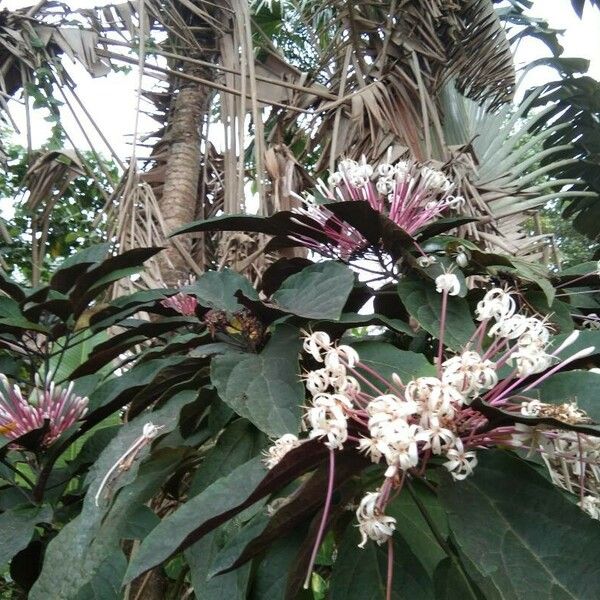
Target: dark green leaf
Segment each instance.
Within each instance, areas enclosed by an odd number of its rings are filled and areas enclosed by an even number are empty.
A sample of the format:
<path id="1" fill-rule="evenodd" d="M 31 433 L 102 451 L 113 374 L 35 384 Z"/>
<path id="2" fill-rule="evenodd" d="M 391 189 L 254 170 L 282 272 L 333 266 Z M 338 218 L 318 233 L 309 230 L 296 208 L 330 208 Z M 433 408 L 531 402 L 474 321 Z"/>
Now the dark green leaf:
<path id="1" fill-rule="evenodd" d="M 431 578 L 439 563 L 447 556 L 445 551 L 440 546 L 415 501 L 406 488 L 395 500 L 386 507 L 386 513 L 396 518 L 396 530 L 408 544 L 412 551 L 416 555 Z M 445 514 L 435 494 L 416 482 L 413 486 L 413 490 L 440 534 L 446 539 L 448 533 L 448 527 Z"/>
<path id="2" fill-rule="evenodd" d="M 265 436 L 258 431 L 251 423 L 244 419 L 239 419 L 229 425 L 221 435 L 216 444 L 206 456 L 194 476 L 190 485 L 189 494 L 194 497 L 225 473 L 246 462 L 258 453 L 265 444 Z"/>
<path id="3" fill-rule="evenodd" d="M 256 570 L 250 600 L 285 600 L 288 573 L 298 553 L 305 532 L 298 530 L 292 532 L 287 536 L 279 539 L 268 549 Z"/>
<path id="4" fill-rule="evenodd" d="M 408 311 L 428 333 L 439 339 L 440 333 L 440 319 L 442 303 L 442 294 L 436 292 L 433 282 L 405 279 L 398 284 L 398 292 L 403 303 Z M 454 296 L 448 296 L 444 343 L 454 350 L 459 349 L 466 344 L 473 334 L 475 329 L 468 305 L 464 299 Z"/>
<path id="5" fill-rule="evenodd" d="M 269 342 L 260 354 L 235 354 L 231 353 L 214 357 L 211 366 L 211 380 L 216 387 L 222 400 L 239 414 L 253 423 L 263 432 L 276 437 L 288 432 L 298 432 L 300 424 L 300 407 L 304 398 L 304 389 L 300 379 L 298 356 L 300 349 L 300 339 L 298 330 L 288 325 L 280 325 L 275 330 Z"/>
<path id="6" fill-rule="evenodd" d="M 330 582 L 330 600 L 380 600 L 386 597 L 387 561 L 387 545 L 378 546 L 370 540 L 363 550 L 357 547 L 361 539 L 358 530 L 352 523 L 347 529 L 340 546 L 338 556 L 334 564 Z M 399 535 L 393 535 L 394 559 L 392 597 L 396 600 L 429 600 L 434 598 L 432 581 L 407 544 Z"/>
<path id="7" fill-rule="evenodd" d="M 537 398 L 543 402 L 553 404 L 560 404 L 568 402 L 576 402 L 581 409 L 585 410 L 594 421 L 600 422 L 600 404 L 598 393 L 600 382 L 600 374 L 584 370 L 574 370 L 554 374 L 543 382 L 539 387 L 527 394 Z"/>
<path id="8" fill-rule="evenodd" d="M 110 250 L 110 242 L 89 247 L 73 255 L 66 258 L 62 263 L 59 269 L 55 272 L 50 281 L 50 286 L 55 290 L 65 293 L 76 283 L 78 277 L 86 272 L 90 266 L 103 260 Z"/>
<path id="9" fill-rule="evenodd" d="M 186 548 L 197 541 L 205 534 L 223 522 L 226 518 L 216 519 L 244 502 L 265 476 L 265 469 L 260 458 L 256 457 L 213 483 L 200 494 L 190 499 L 162 521 L 145 539 L 129 565 L 126 581 L 130 581 L 152 567 L 162 562 L 177 552 Z"/>
<path id="10" fill-rule="evenodd" d="M 360 360 L 390 382 L 394 372 L 406 383 L 414 378 L 426 376 L 435 376 L 436 371 L 434 366 L 430 363 L 424 355 L 413 352 L 401 350 L 388 343 L 372 341 L 366 341 L 353 344 L 360 356 Z M 377 385 L 381 387 L 382 383 L 373 381 Z"/>
<path id="11" fill-rule="evenodd" d="M 167 433 L 177 426 L 182 408 L 196 398 L 196 391 L 176 396 L 162 409 L 139 416 L 121 427 L 119 433 L 104 450 L 88 474 L 89 486 L 80 515 L 65 526 L 50 544 L 47 551 L 42 574 L 32 590 L 31 600 L 44 600 L 51 598 L 58 600 L 71 600 L 76 597 L 85 596 L 91 583 L 94 588 L 101 582 L 103 587 L 120 589 L 124 564 L 117 555 L 125 526 L 139 510 L 139 506 L 149 500 L 186 455 L 186 449 L 166 449 L 157 451 L 142 465 L 139 458 L 107 488 L 116 498 L 112 507 L 103 499 L 100 506 L 96 506 L 95 498 L 100 482 L 116 461 L 140 436 L 144 423 L 151 420 L 155 425 L 162 427 L 161 433 Z"/>
<path id="12" fill-rule="evenodd" d="M 459 217 L 447 217 L 438 219 L 422 228 L 415 236 L 420 240 L 427 240 L 433 237 L 449 231 L 463 225 L 478 221 L 478 219 L 473 217 L 457 216 Z"/>
<path id="13" fill-rule="evenodd" d="M 450 558 L 445 558 L 438 565 L 433 576 L 436 600 L 462 600 L 483 598 L 479 593 L 475 584 L 468 577 L 462 569 Z"/>
<path id="14" fill-rule="evenodd" d="M 52 518 L 52 510 L 49 506 L 35 507 L 28 507 L 22 506 L 7 510 L 0 515 L 0 565 L 5 566 L 15 554 L 27 547 L 34 533 L 37 523 L 50 523 Z"/>
<path id="15" fill-rule="evenodd" d="M 203 306 L 215 309 L 223 310 L 231 312 L 237 312 L 242 308 L 235 296 L 236 291 L 241 290 L 245 296 L 253 300 L 258 300 L 258 295 L 248 279 L 233 271 L 228 269 L 221 271 L 213 271 L 205 273 L 193 284 L 182 289 L 183 292 L 194 295 L 198 298 L 198 302 Z"/>
<path id="16" fill-rule="evenodd" d="M 274 305 L 278 308 L 291 313 L 308 318 L 335 320 L 339 318 L 354 284 L 354 275 L 350 269 L 339 263 L 331 261 L 311 265 L 305 268 L 300 272 L 287 278 L 273 295 L 271 299 Z"/>
<path id="17" fill-rule="evenodd" d="M 478 452 L 479 463 L 473 476 L 461 482 L 452 481 L 449 476 L 444 478 L 440 491 L 440 499 L 447 511 L 451 530 L 458 549 L 471 563 L 476 571 L 473 575 L 487 597 L 493 594 L 506 599 L 554 598 L 569 599 L 596 598 L 600 589 L 600 564 L 589 557 L 595 557 L 600 549 L 600 523 L 591 519 L 549 482 L 525 462 L 505 451 Z"/>
<path id="18" fill-rule="evenodd" d="M 247 600 L 247 588 L 249 581 L 251 564 L 247 564 L 235 571 L 210 578 L 208 574 L 213 560 L 223 543 L 225 536 L 226 526 L 222 526 L 215 531 L 210 533 L 190 547 L 185 553 L 185 558 L 189 565 L 194 593 L 196 600 L 213 600 L 217 598 L 236 600 Z"/>
<path id="19" fill-rule="evenodd" d="M 568 304 L 556 298 L 551 305 L 548 305 L 546 295 L 541 292 L 529 292 L 526 296 L 527 300 L 533 308 L 541 314 L 547 315 L 550 322 L 556 324 L 562 333 L 570 333 L 573 329 L 573 320 L 570 315 L 572 309 Z"/>

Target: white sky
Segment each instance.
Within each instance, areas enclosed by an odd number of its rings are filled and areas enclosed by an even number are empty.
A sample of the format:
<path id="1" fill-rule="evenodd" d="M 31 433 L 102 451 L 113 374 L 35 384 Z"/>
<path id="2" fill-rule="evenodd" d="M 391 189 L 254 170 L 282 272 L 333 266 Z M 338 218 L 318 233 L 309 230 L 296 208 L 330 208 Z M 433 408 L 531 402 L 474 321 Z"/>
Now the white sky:
<path id="1" fill-rule="evenodd" d="M 137 76 L 135 66 L 129 74 L 113 73 L 106 78 L 92 79 L 81 66 L 73 64 L 66 67 L 78 85 L 78 94 L 122 159 L 127 159 L 132 151 L 129 142 L 133 131 L 136 102 Z M 600 80 L 600 12 L 586 4 L 583 20 L 579 20 L 572 9 L 570 0 L 536 0 L 530 14 L 548 20 L 551 27 L 566 30 L 562 40 L 566 57 L 584 57 L 591 61 L 589 74 Z M 547 49 L 540 41 L 527 39 L 519 48 L 516 57 L 517 67 L 522 66 L 538 58 L 550 55 Z M 555 72 L 547 67 L 538 67 L 526 77 L 522 88 L 537 85 L 556 78 Z M 65 110 L 64 126 L 80 148 L 86 147 L 84 139 L 73 119 L 69 117 L 69 111 Z M 39 145 L 46 140 L 50 127 L 43 119 L 43 115 L 35 117 L 34 146 Z M 2 6 L 11 9 L 21 8 L 32 4 L 32 0 L 0 0 Z M 103 3 L 96 0 L 72 0 L 66 4 L 79 8 L 89 8 Z M 13 103 L 11 111 L 24 132 L 24 111 Z M 148 117 L 142 116 L 140 124 L 141 133 L 152 130 L 156 123 Z M 94 142 L 100 151 L 104 150 L 97 136 L 93 135 Z M 139 157 L 147 156 L 148 151 L 141 149 L 137 151 Z M 14 140 L 24 144 L 25 137 L 16 135 Z"/>

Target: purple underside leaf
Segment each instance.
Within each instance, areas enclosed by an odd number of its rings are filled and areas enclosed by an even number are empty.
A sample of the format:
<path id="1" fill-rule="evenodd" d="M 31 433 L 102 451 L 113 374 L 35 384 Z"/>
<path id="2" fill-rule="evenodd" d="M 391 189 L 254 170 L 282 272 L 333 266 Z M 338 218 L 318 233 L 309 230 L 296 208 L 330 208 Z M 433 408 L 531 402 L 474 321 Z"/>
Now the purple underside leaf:
<path id="1" fill-rule="evenodd" d="M 311 440 L 288 453 L 281 462 L 266 474 L 260 457 L 256 457 L 215 482 L 163 520 L 145 539 L 131 562 L 124 583 L 130 582 L 141 574 L 193 544 L 206 534 L 259 500 L 282 488 L 301 475 L 316 467 L 327 458 L 327 449 L 319 440 Z"/>

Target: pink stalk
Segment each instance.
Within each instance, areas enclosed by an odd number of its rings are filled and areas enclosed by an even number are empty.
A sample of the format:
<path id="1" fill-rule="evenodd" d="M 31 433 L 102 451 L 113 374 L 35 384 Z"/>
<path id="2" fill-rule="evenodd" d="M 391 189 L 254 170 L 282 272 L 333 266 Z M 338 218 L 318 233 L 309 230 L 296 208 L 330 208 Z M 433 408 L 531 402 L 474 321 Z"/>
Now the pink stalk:
<path id="1" fill-rule="evenodd" d="M 437 365 L 438 377 L 441 377 L 442 367 L 443 351 L 443 347 L 445 328 L 447 305 L 448 291 L 444 290 L 442 294 L 442 303 L 440 321 L 440 331 L 438 351 L 437 358 Z"/>
<path id="2" fill-rule="evenodd" d="M 486 319 L 482 321 L 481 321 L 476 329 L 466 344 L 466 348 L 468 348 L 474 340 L 480 336 L 481 332 L 481 331 L 485 332 L 485 329 L 489 320 L 490 319 Z"/>
<path id="3" fill-rule="evenodd" d="M 329 476 L 326 497 L 321 521 L 311 556 L 304 585 L 304 590 L 309 588 L 313 567 L 321 544 L 329 514 L 333 492 L 335 469 L 335 455 L 334 450 L 330 449 L 329 452 Z"/>
<path id="4" fill-rule="evenodd" d="M 397 391 L 401 391 L 396 389 L 393 385 L 378 373 L 374 370 L 369 367 L 365 364 L 359 361 L 356 366 L 359 367 L 367 373 L 380 381 L 385 384 L 386 387 L 383 389 L 389 389 L 393 388 Z M 358 375 L 356 368 L 349 367 L 353 374 Z"/>
<path id="5" fill-rule="evenodd" d="M 579 453 L 580 465 L 579 485 L 580 489 L 580 503 L 583 504 L 584 496 L 585 474 L 585 469 L 586 467 L 582 459 L 583 457 L 583 447 L 581 439 L 581 435 L 579 432 L 577 435 Z"/>
<path id="6" fill-rule="evenodd" d="M 392 600 L 393 567 L 394 557 L 393 542 L 392 537 L 389 537 L 387 544 L 388 548 L 387 567 L 386 596 L 386 600 Z"/>
<path id="7" fill-rule="evenodd" d="M 495 354 L 499 352 L 507 343 L 508 345 L 508 340 L 503 338 L 495 340 L 484 354 L 482 358 L 484 360 L 491 358 Z"/>

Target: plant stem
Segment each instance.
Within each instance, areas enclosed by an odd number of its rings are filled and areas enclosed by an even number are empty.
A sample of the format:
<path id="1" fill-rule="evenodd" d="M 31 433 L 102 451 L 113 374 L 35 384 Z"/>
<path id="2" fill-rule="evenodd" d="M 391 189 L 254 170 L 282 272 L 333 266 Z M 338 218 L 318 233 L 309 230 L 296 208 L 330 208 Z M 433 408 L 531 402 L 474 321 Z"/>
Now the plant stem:
<path id="1" fill-rule="evenodd" d="M 387 568 L 386 599 L 387 600 L 391 600 L 392 598 L 393 569 L 394 557 L 393 541 L 391 536 L 389 536 L 387 544 L 388 547 Z"/>
<path id="2" fill-rule="evenodd" d="M 307 572 L 306 578 L 304 582 L 304 589 L 308 589 L 314 564 L 316 559 L 319 548 L 321 544 L 330 509 L 333 492 L 335 469 L 335 455 L 334 450 L 330 449 L 329 452 L 329 475 L 327 491 L 322 517 L 318 532 L 316 537 Z"/>
<path id="3" fill-rule="evenodd" d="M 439 342 L 437 358 L 437 366 L 438 376 L 441 377 L 443 350 L 444 337 L 448 295 L 448 291 L 444 290 L 442 294 L 442 301 L 440 321 L 440 327 Z"/>

